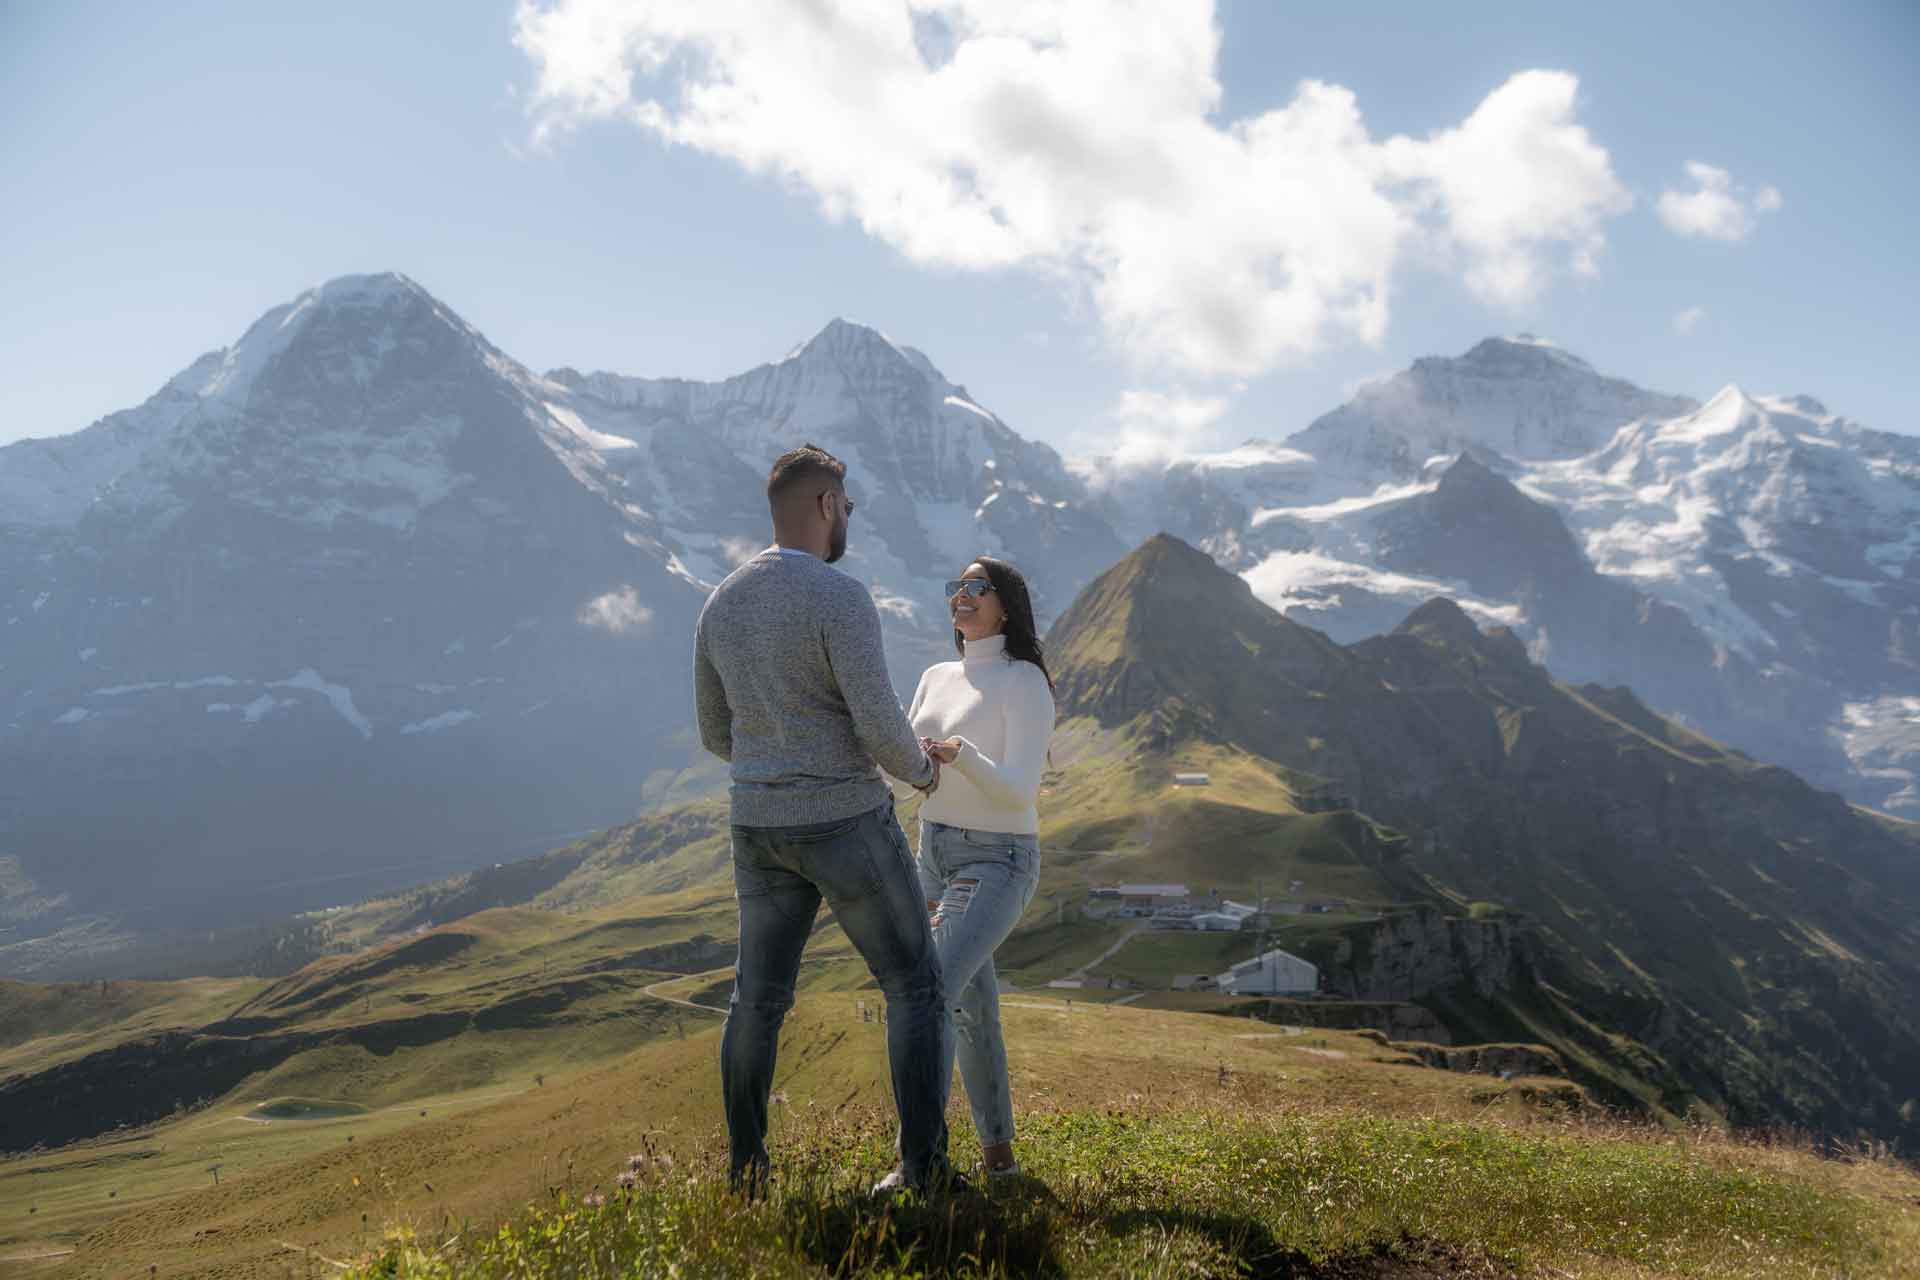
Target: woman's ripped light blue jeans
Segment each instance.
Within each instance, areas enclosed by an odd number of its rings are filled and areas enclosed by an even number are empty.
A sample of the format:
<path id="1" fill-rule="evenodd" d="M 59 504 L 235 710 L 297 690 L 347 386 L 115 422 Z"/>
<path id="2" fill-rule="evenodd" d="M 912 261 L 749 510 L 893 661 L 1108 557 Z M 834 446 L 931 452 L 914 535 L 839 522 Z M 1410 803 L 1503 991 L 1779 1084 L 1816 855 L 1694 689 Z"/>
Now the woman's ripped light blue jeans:
<path id="1" fill-rule="evenodd" d="M 955 1057 L 968 1097 L 976 1132 L 983 1146 L 1012 1141 L 1014 1130 L 1006 1051 L 1000 1020 L 997 976 L 992 955 L 1027 909 L 1038 885 L 1039 845 L 1035 835 L 958 828 L 922 819 L 918 869 L 925 898 L 936 905 L 931 922 L 953 1017 Z"/>

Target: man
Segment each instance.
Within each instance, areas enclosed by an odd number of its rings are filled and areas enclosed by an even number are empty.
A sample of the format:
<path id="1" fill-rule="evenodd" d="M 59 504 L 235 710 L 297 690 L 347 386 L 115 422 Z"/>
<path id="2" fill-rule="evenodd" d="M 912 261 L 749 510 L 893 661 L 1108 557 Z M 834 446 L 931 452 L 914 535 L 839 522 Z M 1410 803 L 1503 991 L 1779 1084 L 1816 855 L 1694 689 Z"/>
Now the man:
<path id="1" fill-rule="evenodd" d="M 865 587 L 829 565 L 842 557 L 853 503 L 845 494 L 845 464 L 809 443 L 776 460 L 766 484 L 776 543 L 731 573 L 707 601 L 696 628 L 694 678 L 699 728 L 705 748 L 730 763 L 732 844 L 741 929 L 736 977 L 722 1040 L 722 1089 L 730 1136 L 732 1181 L 752 1194 L 768 1175 L 767 1110 L 781 1023 L 791 1006 L 803 948 L 823 896 L 885 993 L 892 1085 L 899 1114 L 901 1170 L 907 1185 L 923 1188 L 949 1179 L 945 1118 L 953 1046 L 938 959 L 907 841 L 894 815 L 891 792 L 875 766 L 929 793 L 938 785 L 938 764 L 923 749 L 899 705 L 886 669 L 877 610 Z"/>

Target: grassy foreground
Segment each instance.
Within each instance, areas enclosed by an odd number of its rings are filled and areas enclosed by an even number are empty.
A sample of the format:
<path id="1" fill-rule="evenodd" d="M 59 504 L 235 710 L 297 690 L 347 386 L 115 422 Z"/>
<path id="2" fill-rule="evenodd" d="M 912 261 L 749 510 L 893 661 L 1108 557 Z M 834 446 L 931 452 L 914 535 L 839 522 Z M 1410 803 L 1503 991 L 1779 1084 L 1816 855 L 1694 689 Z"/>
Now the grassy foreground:
<path id="1" fill-rule="evenodd" d="M 303 1072 L 298 1089 L 254 1090 L 152 1128 L 0 1161 L 0 1276 L 260 1278 L 798 1275 L 1639 1276 L 1896 1276 L 1920 1274 L 1920 1175 L 1890 1160 L 1825 1160 L 1803 1148 L 1746 1144 L 1711 1131 L 1671 1131 L 1611 1122 L 1565 1082 L 1432 1071 L 1366 1034 L 1295 1028 L 1183 1010 L 1116 1007 L 1022 992 L 1003 1001 L 1028 1181 L 931 1203 L 874 1204 L 863 1190 L 891 1164 L 891 1118 L 877 992 L 842 988 L 858 965 L 817 968 L 784 1032 L 772 1133 L 779 1177 L 769 1200 L 746 1205 L 724 1192 L 716 1068 L 717 1016 L 647 999 L 685 1022 L 624 1052 L 522 1078 L 509 1068 L 470 1092 L 382 1106 L 355 1073 Z M 524 1036 L 578 1037 L 576 1028 L 500 1033 L 502 1053 L 539 1061 Z M 954 1158 L 970 1164 L 977 1149 L 956 1096 Z M 718 974 L 654 986 L 665 997 L 711 987 Z M 436 1078 L 434 1048 L 420 1046 L 418 1068 Z"/>
<path id="2" fill-rule="evenodd" d="M 1038 1116 L 1026 1125 L 1029 1178 L 951 1197 L 877 1204 L 863 1190 L 889 1150 L 886 1117 L 873 1111 L 836 1115 L 776 1151 L 782 1178 L 768 1201 L 749 1205 L 728 1194 L 713 1160 L 687 1167 L 653 1147 L 634 1154 L 616 1189 L 575 1200 L 562 1193 L 491 1234 L 463 1233 L 436 1241 L 404 1227 L 349 1273 L 358 1277 L 929 1276 L 1244 1276 L 1267 1277 L 1614 1276 L 1914 1276 L 1920 1233 L 1913 1205 L 1893 1206 L 1899 1175 L 1858 1167 L 1794 1168 L 1797 1159 L 1714 1140 L 1679 1143 L 1626 1134 L 1525 1133 L 1494 1125 L 1338 1111 L 1253 1116 L 1216 1105 L 1192 1109 L 1147 1108 Z"/>
<path id="3" fill-rule="evenodd" d="M 1413 1068 L 1360 1035 L 1241 1030 L 1251 1024 L 1217 1017 L 1017 1000 L 1015 1077 L 1027 1177 L 948 1197 L 875 1202 L 866 1188 L 891 1163 L 892 1119 L 876 1075 L 882 1061 L 877 1033 L 841 1042 L 839 1001 L 816 996 L 795 1013 L 774 1110 L 775 1186 L 767 1199 L 751 1204 L 727 1193 L 711 1105 L 630 1134 L 630 1153 L 556 1177 L 531 1203 L 479 1222 L 398 1218 L 381 1242 L 345 1262 L 352 1277 L 597 1278 L 659 1276 L 1133 1276 L 1373 1277 L 1522 1276 L 1898 1277 L 1920 1275 L 1920 1175 L 1890 1159 L 1823 1159 L 1801 1145 L 1742 1142 L 1710 1129 L 1676 1132 L 1617 1122 L 1539 1082 L 1495 1080 Z M 697 1095 L 711 1091 L 711 1040 L 666 1046 L 692 1070 L 675 1083 Z M 976 1146 L 956 1098 L 954 1152 L 964 1164 Z"/>

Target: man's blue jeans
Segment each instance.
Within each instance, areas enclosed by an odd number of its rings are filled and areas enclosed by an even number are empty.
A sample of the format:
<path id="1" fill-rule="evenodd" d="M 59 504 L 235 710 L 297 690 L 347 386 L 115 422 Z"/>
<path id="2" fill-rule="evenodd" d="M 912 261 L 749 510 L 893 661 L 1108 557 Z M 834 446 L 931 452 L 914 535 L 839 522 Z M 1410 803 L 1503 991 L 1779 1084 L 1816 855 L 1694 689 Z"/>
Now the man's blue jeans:
<path id="1" fill-rule="evenodd" d="M 839 821 L 781 828 L 732 827 L 732 847 L 741 928 L 736 978 L 722 1040 L 721 1071 L 734 1181 L 760 1179 L 769 1167 L 765 1141 L 780 1026 L 792 1005 L 801 957 L 822 898 L 877 980 L 887 1000 L 887 1038 L 903 1172 L 911 1185 L 922 1186 L 947 1173 L 946 1105 L 954 1048 L 939 964 L 911 852 L 889 802 L 873 810 Z"/>

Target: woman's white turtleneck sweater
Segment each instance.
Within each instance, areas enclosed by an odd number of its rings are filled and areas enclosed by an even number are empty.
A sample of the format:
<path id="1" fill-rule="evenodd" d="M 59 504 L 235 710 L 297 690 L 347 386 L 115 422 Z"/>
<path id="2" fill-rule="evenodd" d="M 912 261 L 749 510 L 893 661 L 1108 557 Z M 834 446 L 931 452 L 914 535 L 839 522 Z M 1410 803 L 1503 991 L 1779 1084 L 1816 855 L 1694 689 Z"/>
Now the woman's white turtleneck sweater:
<path id="1" fill-rule="evenodd" d="M 1043 671 L 1032 662 L 1007 660 L 1004 635 L 967 642 L 963 660 L 933 665 L 923 674 L 907 715 L 918 735 L 939 739 L 961 738 L 962 745 L 956 762 L 942 767 L 938 789 L 924 801 L 919 814 L 925 819 L 956 827 L 1011 833 L 1038 834 L 1037 799 L 1055 717 L 1052 694 Z"/>

